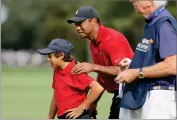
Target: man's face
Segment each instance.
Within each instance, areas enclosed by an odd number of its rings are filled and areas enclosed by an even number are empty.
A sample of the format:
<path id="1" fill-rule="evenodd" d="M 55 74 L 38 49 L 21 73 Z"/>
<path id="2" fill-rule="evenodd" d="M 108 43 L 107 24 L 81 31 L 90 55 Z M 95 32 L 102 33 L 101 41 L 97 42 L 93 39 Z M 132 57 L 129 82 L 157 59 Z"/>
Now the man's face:
<path id="1" fill-rule="evenodd" d="M 88 38 L 90 34 L 91 34 L 93 30 L 92 19 L 87 19 L 81 22 L 75 22 L 76 30 L 78 31 L 78 35 L 82 38 Z"/>
<path id="2" fill-rule="evenodd" d="M 148 9 L 151 5 L 152 7 L 152 1 L 148 0 L 131 0 L 129 1 L 133 4 L 135 11 L 141 14 L 146 14 L 148 11 Z"/>

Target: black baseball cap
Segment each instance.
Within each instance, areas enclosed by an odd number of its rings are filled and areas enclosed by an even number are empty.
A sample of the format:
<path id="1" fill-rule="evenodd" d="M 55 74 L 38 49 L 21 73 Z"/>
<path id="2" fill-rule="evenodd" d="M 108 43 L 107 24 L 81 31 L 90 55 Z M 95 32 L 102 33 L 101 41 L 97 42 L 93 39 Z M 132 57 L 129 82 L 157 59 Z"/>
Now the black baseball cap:
<path id="1" fill-rule="evenodd" d="M 57 38 L 57 39 L 52 40 L 48 46 L 47 47 L 47 48 L 42 49 L 38 50 L 39 53 L 43 55 L 47 55 L 53 53 L 59 53 L 63 52 L 65 54 L 71 54 L 72 52 L 73 47 L 71 43 L 68 41 L 64 39 Z"/>
<path id="2" fill-rule="evenodd" d="M 76 12 L 74 16 L 75 17 L 73 17 L 66 21 L 71 24 L 72 23 L 77 22 L 81 22 L 89 18 L 94 18 L 94 17 L 98 19 L 99 19 L 99 17 L 98 13 L 95 9 L 90 6 L 82 6 L 84 7 L 80 7 Z"/>

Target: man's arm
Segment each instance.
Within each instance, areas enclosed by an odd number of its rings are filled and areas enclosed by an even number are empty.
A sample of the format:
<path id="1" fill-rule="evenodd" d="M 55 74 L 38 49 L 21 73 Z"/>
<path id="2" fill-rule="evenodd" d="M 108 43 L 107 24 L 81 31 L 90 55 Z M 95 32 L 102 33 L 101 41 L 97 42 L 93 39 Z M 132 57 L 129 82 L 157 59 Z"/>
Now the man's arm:
<path id="1" fill-rule="evenodd" d="M 164 61 L 158 63 L 152 66 L 143 68 L 144 77 L 147 78 L 152 78 L 165 77 L 171 75 L 176 75 L 176 58 L 177 56 L 175 55 L 171 56 L 170 56 L 164 59 Z"/>
<path id="2" fill-rule="evenodd" d="M 50 108 L 48 116 L 48 119 L 54 119 L 58 109 L 57 108 L 55 101 L 54 94 L 53 95 L 51 102 Z"/>
<path id="3" fill-rule="evenodd" d="M 100 72 L 106 74 L 112 75 L 116 75 L 120 72 L 119 67 L 120 66 L 105 66 L 94 64 L 93 71 L 99 73 Z"/>
<path id="4" fill-rule="evenodd" d="M 142 70 L 144 74 L 144 78 L 157 78 L 164 77 L 172 75 L 176 75 L 176 58 L 177 56 L 175 55 L 171 56 L 170 56 L 164 59 L 164 61 L 158 63 L 152 66 L 147 67 L 143 67 Z M 137 69 L 128 69 L 124 71 L 117 76 L 115 80 L 117 84 L 118 83 L 124 82 L 129 83 L 137 79 L 138 78 L 138 74 L 139 68 Z"/>
<path id="5" fill-rule="evenodd" d="M 74 74 L 80 74 L 86 72 L 84 73 L 94 72 L 101 73 L 99 72 L 106 74 L 113 75 L 117 75 L 119 72 L 119 66 L 105 66 L 94 64 L 83 62 L 84 63 L 79 63 L 73 67 L 72 71 L 70 71 Z"/>
<path id="6" fill-rule="evenodd" d="M 117 75 L 121 72 L 126 69 L 128 69 L 129 66 L 131 62 L 131 59 L 127 58 L 125 58 L 120 61 L 118 66 L 107 66 L 95 65 L 94 70 L 96 72 L 100 72 L 112 75 Z"/>
<path id="7" fill-rule="evenodd" d="M 127 58 L 125 58 L 121 60 L 118 66 L 105 66 L 94 64 L 87 63 L 83 62 L 84 63 L 79 63 L 72 69 L 72 73 L 76 74 L 80 74 L 84 72 L 95 72 L 99 73 L 100 72 L 106 74 L 113 75 L 117 75 L 124 70 L 128 68 L 131 62 L 131 59 Z"/>

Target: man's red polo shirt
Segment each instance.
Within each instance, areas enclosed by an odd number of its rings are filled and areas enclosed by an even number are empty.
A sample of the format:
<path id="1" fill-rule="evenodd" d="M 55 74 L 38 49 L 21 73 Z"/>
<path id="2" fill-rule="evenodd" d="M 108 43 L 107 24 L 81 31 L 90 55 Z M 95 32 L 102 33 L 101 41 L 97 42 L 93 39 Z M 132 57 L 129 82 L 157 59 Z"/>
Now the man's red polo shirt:
<path id="1" fill-rule="evenodd" d="M 52 87 L 54 90 L 54 94 L 57 107 L 58 107 L 57 116 L 59 116 L 63 115 L 66 110 L 78 107 L 79 105 L 85 101 L 87 94 L 87 93 L 86 89 L 93 80 L 94 79 L 90 77 L 86 74 L 74 75 L 71 74 L 71 70 L 74 66 L 75 65 L 75 61 L 73 61 L 68 65 L 61 71 L 57 68 L 54 71 L 53 82 Z"/>
<path id="2" fill-rule="evenodd" d="M 132 58 L 134 54 L 127 40 L 124 35 L 121 34 L 121 33 L 110 28 L 105 27 L 101 25 L 99 29 L 97 38 L 96 43 L 90 42 L 90 48 L 93 60 L 95 64 L 97 64 L 105 66 L 114 66 L 119 65 L 119 63 L 122 59 L 127 58 L 133 59 Z M 118 86 L 120 86 L 114 82 L 115 76 L 113 76 L 101 73 L 98 73 L 97 81 L 109 92 L 113 92 L 114 90 L 118 90 Z"/>

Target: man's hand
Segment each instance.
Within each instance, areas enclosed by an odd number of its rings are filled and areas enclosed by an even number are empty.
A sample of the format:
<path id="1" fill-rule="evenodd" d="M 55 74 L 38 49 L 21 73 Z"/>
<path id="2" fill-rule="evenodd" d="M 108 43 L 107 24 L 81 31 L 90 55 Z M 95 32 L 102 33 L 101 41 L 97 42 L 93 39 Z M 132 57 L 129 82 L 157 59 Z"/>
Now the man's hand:
<path id="1" fill-rule="evenodd" d="M 118 75 L 115 79 L 115 81 L 117 84 L 122 83 L 129 83 L 137 79 L 138 77 L 138 69 L 128 69 L 126 70 L 125 70 Z"/>
<path id="2" fill-rule="evenodd" d="M 74 66 L 71 71 L 72 74 L 76 74 L 87 73 L 92 72 L 94 69 L 94 65 L 90 63 L 82 62 L 84 63 L 79 63 Z"/>
<path id="3" fill-rule="evenodd" d="M 124 71 L 124 70 L 129 68 L 131 61 L 132 60 L 128 58 L 124 58 L 124 59 L 120 61 L 119 65 L 120 69 L 120 71 Z"/>
<path id="4" fill-rule="evenodd" d="M 67 114 L 66 117 L 66 118 L 71 119 L 75 119 L 79 117 L 79 116 L 83 114 L 84 110 L 82 107 L 78 106 L 77 108 L 67 110 L 65 113 Z"/>

